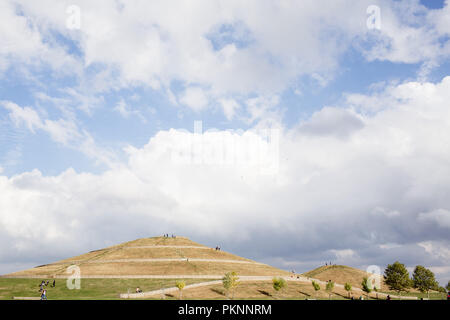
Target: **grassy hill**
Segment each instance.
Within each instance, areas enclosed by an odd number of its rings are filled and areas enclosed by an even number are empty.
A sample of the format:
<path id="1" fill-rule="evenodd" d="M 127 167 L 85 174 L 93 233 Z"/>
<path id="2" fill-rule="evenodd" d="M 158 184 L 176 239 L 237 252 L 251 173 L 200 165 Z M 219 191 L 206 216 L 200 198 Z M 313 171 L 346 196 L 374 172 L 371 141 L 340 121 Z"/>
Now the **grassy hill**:
<path id="1" fill-rule="evenodd" d="M 368 277 L 372 275 L 362 270 L 342 265 L 333 265 L 329 266 L 323 266 L 302 274 L 306 277 L 318 279 L 324 281 L 332 280 L 333 282 L 341 284 L 349 283 L 355 288 L 361 288 L 361 283 L 364 277 Z M 381 291 L 386 291 L 388 289 L 384 282 L 383 278 L 381 276 Z"/>
<path id="2" fill-rule="evenodd" d="M 288 275 L 288 272 L 223 251 L 219 251 L 197 243 L 184 237 L 169 238 L 163 237 L 155 237 L 134 240 L 59 261 L 6 275 L 7 277 L 26 278 L 32 277 L 51 278 L 58 278 L 70 276 L 65 272 L 70 265 L 76 265 L 80 268 L 82 277 L 92 278 L 115 277 L 182 276 L 223 276 L 226 272 L 233 271 L 245 276 L 263 276 Z"/>

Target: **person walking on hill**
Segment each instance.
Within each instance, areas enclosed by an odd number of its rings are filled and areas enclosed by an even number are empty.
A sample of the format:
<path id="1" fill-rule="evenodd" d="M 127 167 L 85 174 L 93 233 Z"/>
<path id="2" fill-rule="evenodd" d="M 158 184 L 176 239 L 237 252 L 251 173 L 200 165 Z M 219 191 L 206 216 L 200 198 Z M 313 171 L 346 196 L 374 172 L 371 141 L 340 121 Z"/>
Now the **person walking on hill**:
<path id="1" fill-rule="evenodd" d="M 46 290 L 44 289 L 41 294 L 41 300 L 47 300 Z"/>

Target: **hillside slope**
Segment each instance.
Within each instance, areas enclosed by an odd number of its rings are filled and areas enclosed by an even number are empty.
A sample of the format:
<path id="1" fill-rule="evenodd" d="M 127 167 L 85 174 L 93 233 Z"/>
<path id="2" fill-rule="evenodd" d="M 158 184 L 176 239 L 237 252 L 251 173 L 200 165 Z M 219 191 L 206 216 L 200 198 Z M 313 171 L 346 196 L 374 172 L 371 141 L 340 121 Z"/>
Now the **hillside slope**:
<path id="1" fill-rule="evenodd" d="M 140 277 L 163 276 L 220 276 L 230 271 L 235 271 L 244 276 L 270 276 L 287 275 L 288 272 L 229 253 L 202 245 L 183 237 L 170 238 L 162 237 L 138 239 L 59 261 L 30 269 L 6 275 L 8 277 L 68 277 L 67 268 L 72 265 L 77 265 L 80 269 L 82 277 Z"/>

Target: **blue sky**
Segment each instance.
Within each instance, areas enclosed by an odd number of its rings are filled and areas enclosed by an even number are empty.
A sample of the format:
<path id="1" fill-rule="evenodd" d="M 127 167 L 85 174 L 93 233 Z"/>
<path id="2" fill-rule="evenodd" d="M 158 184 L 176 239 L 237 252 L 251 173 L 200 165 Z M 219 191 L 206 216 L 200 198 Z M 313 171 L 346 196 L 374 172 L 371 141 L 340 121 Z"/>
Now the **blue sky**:
<path id="1" fill-rule="evenodd" d="M 357 1 L 329 2 L 328 10 L 314 2 L 249 2 L 245 5 L 234 1 L 169 5 L 156 2 L 134 2 L 44 1 L 39 5 L 25 1 L 7 1 L 0 6 L 0 171 L 1 238 L 8 248 L 0 256 L 0 272 L 9 272 L 20 265 L 24 267 L 142 235 L 167 233 L 167 228 L 214 245 L 215 237 L 235 252 L 285 268 L 309 269 L 328 259 L 362 268 L 373 263 L 383 265 L 402 258 L 409 267 L 419 264 L 432 266 L 442 282 L 450 275 L 449 229 L 450 203 L 438 190 L 450 190 L 450 181 L 442 178 L 449 169 L 446 133 L 449 129 L 447 104 L 450 64 L 450 3 L 443 1 Z M 194 130 L 194 121 L 202 121 L 203 130 L 218 130 L 202 136 L 229 151 L 227 129 L 248 133 L 263 129 L 280 130 L 276 174 L 260 175 L 261 167 L 204 163 L 178 166 L 170 161 L 168 154 L 186 146 Z M 338 224 L 334 236 L 343 238 L 337 245 L 331 237 L 312 242 L 314 236 L 300 226 L 307 221 L 320 233 L 323 227 Z M 44 235 L 29 231 L 31 220 L 49 226 Z M 269 242 L 261 237 L 262 229 L 272 233 L 270 251 L 254 245 Z M 51 248 L 52 254 L 40 258 L 30 253 L 38 246 Z M 306 244 L 292 246 L 291 253 L 279 250 L 289 238 Z M 426 165 L 441 172 L 434 180 L 422 173 Z M 281 221 L 289 221 L 298 228 L 282 232 Z M 352 236 L 344 235 L 345 225 L 337 221 L 351 221 Z M 245 135 L 233 135 L 235 144 L 245 143 Z M 233 228 L 234 217 L 245 219 L 240 228 Z M 360 233 L 361 225 L 373 224 L 373 230 Z M 372 28 L 367 21 L 381 21 L 380 28 Z M 66 211 L 68 198 L 77 203 Z M 381 15 L 372 17 L 374 4 Z M 251 154 L 254 144 L 243 148 Z M 264 205 L 269 194 L 274 201 Z M 88 235 L 79 242 L 80 233 Z"/>

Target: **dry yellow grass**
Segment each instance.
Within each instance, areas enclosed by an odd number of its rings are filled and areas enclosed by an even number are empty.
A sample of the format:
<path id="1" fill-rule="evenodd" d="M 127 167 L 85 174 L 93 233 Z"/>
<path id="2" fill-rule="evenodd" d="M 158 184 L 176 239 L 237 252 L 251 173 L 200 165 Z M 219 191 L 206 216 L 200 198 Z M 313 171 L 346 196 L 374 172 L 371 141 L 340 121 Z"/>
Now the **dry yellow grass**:
<path id="1" fill-rule="evenodd" d="M 266 265 L 252 264 L 228 263 L 204 262 L 179 261 L 161 262 L 126 262 L 98 263 L 80 264 L 81 274 L 90 275 L 222 275 L 228 272 L 235 271 L 242 275 L 256 275 L 260 276 L 265 275 L 286 275 L 289 273 Z"/>
<path id="2" fill-rule="evenodd" d="M 165 248 L 161 247 L 151 248 L 130 248 L 117 250 L 108 252 L 101 256 L 101 259 L 126 259 L 171 258 L 190 258 L 213 259 L 242 260 L 240 261 L 252 261 L 223 251 L 217 251 L 211 248 L 204 249 L 188 248 Z"/>
<path id="3" fill-rule="evenodd" d="M 357 288 L 361 288 L 361 283 L 364 277 L 368 277 L 371 275 L 364 271 L 354 268 L 346 266 L 338 265 L 334 265 L 330 266 L 323 266 L 305 273 L 303 274 L 304 276 L 318 279 L 324 281 L 332 280 L 333 282 L 341 284 L 350 283 L 353 287 Z M 382 283 L 382 289 L 385 289 L 385 285 L 386 284 Z"/>
<path id="4" fill-rule="evenodd" d="M 118 246 L 138 246 L 161 245 L 168 245 L 191 246 L 196 246 L 207 247 L 195 242 L 185 237 L 179 237 L 174 238 L 168 237 L 170 238 L 161 237 L 143 238 L 123 243 L 116 246 L 110 247 L 108 248 L 114 248 Z"/>
<path id="5" fill-rule="evenodd" d="M 56 263 L 69 263 L 74 261 L 78 261 L 94 259 L 99 257 L 103 254 L 110 252 L 105 249 L 101 249 L 103 250 L 98 250 L 94 251 L 84 254 L 76 256 L 59 261 Z"/>
<path id="6" fill-rule="evenodd" d="M 45 265 L 47 266 L 42 266 L 22 271 L 15 272 L 8 275 L 8 276 L 21 277 L 25 278 L 31 276 L 48 275 L 59 274 L 65 272 L 66 268 L 60 265 Z"/>

